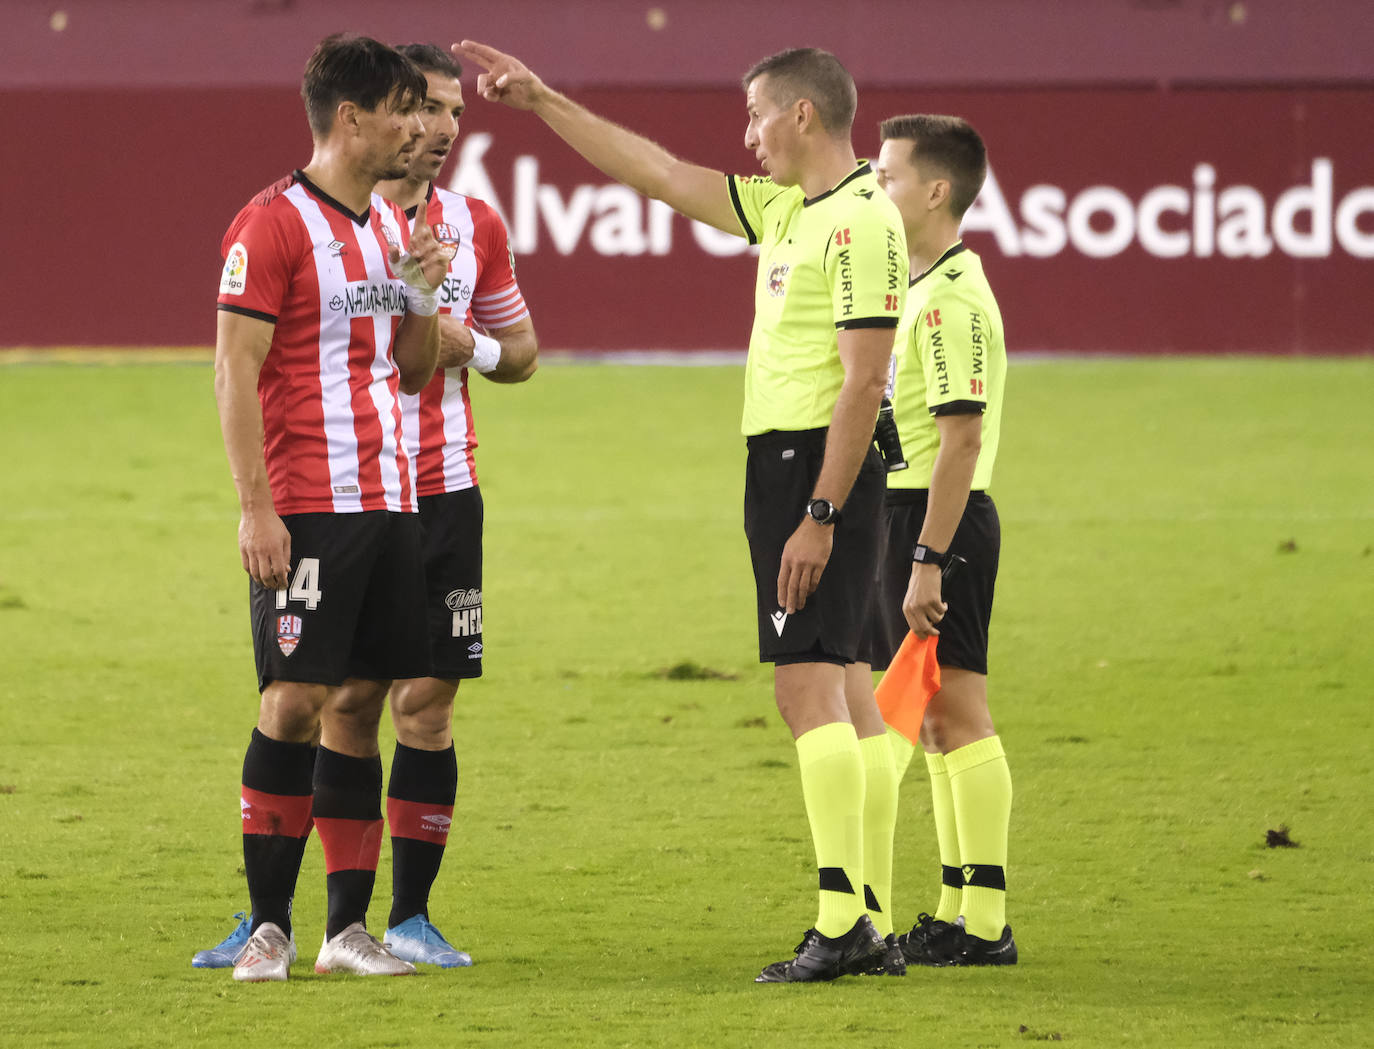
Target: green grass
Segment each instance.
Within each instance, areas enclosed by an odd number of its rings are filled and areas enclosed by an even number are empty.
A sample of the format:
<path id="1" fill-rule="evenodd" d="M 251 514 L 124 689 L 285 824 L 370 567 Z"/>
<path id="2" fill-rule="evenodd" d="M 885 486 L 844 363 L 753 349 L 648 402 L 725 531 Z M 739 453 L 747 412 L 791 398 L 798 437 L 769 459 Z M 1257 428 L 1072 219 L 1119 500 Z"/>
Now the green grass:
<path id="1" fill-rule="evenodd" d="M 1224 360 L 1014 363 L 996 485 L 1005 543 L 993 637 L 992 699 L 1015 779 L 1009 909 L 1024 963 L 1010 971 L 930 971 L 816 987 L 754 987 L 759 966 L 784 955 L 814 917 L 813 864 L 792 749 L 753 646 L 752 591 L 740 520 L 744 444 L 737 434 L 740 370 L 547 366 L 527 388 L 478 387 L 479 468 L 487 503 L 487 678 L 462 687 L 456 721 L 461 774 L 456 830 L 433 904 L 438 921 L 479 960 L 474 969 L 390 982 L 311 974 L 323 920 L 323 863 L 312 842 L 296 902 L 302 958 L 287 986 L 236 986 L 225 972 L 192 971 L 189 954 L 219 939 L 245 903 L 234 796 L 256 701 L 233 497 L 204 364 L 113 367 L 23 363 L 0 369 L 0 1046 L 766 1046 L 891 1044 L 1001 1047 L 1057 1038 L 1076 1046 L 1354 1046 L 1374 1041 L 1374 848 L 1369 825 L 1374 786 L 1374 619 L 1374 360 Z M 933 907 L 937 865 L 924 775 L 905 781 L 898 851 L 898 922 Z M 1266 849 L 1265 832 L 1284 823 L 1300 848 Z"/>

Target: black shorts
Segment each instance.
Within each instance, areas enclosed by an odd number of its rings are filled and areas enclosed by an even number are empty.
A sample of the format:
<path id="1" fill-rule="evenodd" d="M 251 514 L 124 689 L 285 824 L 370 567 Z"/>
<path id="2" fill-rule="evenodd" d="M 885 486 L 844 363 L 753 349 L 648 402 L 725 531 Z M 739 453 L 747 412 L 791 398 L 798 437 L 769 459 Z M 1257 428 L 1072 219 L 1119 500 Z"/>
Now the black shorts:
<path id="1" fill-rule="evenodd" d="M 744 520 L 756 584 L 760 661 L 781 665 L 803 662 L 853 663 L 858 656 L 862 630 L 866 620 L 881 539 L 881 514 L 886 482 L 881 456 L 871 445 L 836 525 L 832 552 L 817 588 L 800 611 L 787 616 L 777 604 L 777 583 L 783 547 L 803 520 L 823 459 L 827 429 L 823 428 L 804 431 L 774 431 L 749 437 L 744 500 Z"/>
<path id="2" fill-rule="evenodd" d="M 477 486 L 465 490 L 420 497 L 419 502 L 426 589 L 425 609 L 428 625 L 431 664 L 428 676 L 446 679 L 478 678 L 482 672 L 483 641 L 482 574 L 483 556 L 482 537 L 484 513 L 482 496 Z"/>
<path id="3" fill-rule="evenodd" d="M 419 516 L 382 510 L 351 514 L 313 513 L 282 517 L 291 537 L 291 567 L 287 589 L 272 591 L 250 580 L 250 603 L 254 648 L 260 690 L 275 680 L 340 685 L 348 676 L 378 680 L 422 676 L 430 665 L 423 606 L 424 581 L 420 550 Z"/>
<path id="4" fill-rule="evenodd" d="M 1000 550 L 1000 525 L 994 501 L 984 492 L 972 492 L 949 549 L 967 560 L 943 585 L 942 594 L 948 609 L 939 624 L 936 654 L 938 665 L 964 669 L 986 675 L 989 629 Z M 925 520 L 928 490 L 893 490 L 887 494 L 887 536 L 874 589 L 876 595 L 864 647 L 873 669 L 884 671 L 910 629 L 901 610 L 912 572 L 912 552 Z"/>

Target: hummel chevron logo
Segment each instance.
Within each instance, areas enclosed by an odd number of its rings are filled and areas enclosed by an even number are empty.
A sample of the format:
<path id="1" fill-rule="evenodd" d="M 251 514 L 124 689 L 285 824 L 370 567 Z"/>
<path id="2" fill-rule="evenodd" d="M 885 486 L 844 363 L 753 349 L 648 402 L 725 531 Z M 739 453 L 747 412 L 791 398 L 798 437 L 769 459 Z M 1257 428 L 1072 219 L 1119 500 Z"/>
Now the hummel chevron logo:
<path id="1" fill-rule="evenodd" d="M 965 865 L 962 869 L 966 883 L 970 882 L 976 872 L 976 868 L 971 865 Z"/>
<path id="2" fill-rule="evenodd" d="M 772 614 L 770 618 L 779 637 L 783 634 L 785 623 L 788 617 L 788 613 L 781 611 Z"/>
<path id="3" fill-rule="evenodd" d="M 951 282 L 956 281 L 962 275 L 962 271 L 954 270 L 950 270 L 943 273 Z"/>

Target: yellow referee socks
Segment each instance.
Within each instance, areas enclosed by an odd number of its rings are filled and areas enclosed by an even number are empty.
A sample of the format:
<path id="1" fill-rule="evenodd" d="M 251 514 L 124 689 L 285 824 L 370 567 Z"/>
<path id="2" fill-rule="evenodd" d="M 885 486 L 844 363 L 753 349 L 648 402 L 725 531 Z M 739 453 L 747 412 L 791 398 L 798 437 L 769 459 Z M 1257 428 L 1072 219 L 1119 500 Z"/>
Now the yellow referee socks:
<path id="1" fill-rule="evenodd" d="M 944 754 L 923 752 L 931 784 L 932 804 L 938 849 L 942 871 L 940 896 L 934 915 L 937 920 L 953 923 L 959 915 L 962 902 L 963 878 L 960 868 L 960 846 L 953 799 Z"/>
<path id="2" fill-rule="evenodd" d="M 1012 784 L 1002 744 L 996 735 L 954 750 L 945 756 L 957 827 L 961 866 L 964 882 L 961 907 L 966 929 L 971 935 L 987 940 L 998 940 L 1005 924 L 1005 900 L 1009 818 L 1012 799 Z"/>
<path id="3" fill-rule="evenodd" d="M 899 776 L 887 734 L 859 739 L 859 746 L 864 765 L 866 788 L 863 812 L 863 862 L 865 904 L 875 928 L 883 937 L 894 931 L 891 910 L 891 893 L 893 862 L 893 843 L 897 818 Z"/>
<path id="4" fill-rule="evenodd" d="M 852 724 L 838 721 L 812 729 L 796 739 L 803 794 L 812 833 L 819 872 L 819 913 L 814 927 L 824 936 L 837 937 L 846 933 L 866 910 L 861 892 L 863 884 L 863 818 L 865 795 L 865 773 L 859 743 Z"/>
<path id="5" fill-rule="evenodd" d="M 891 726 L 887 726 L 886 734 L 892 754 L 898 782 L 904 777 L 913 759 L 916 747 L 906 736 Z"/>

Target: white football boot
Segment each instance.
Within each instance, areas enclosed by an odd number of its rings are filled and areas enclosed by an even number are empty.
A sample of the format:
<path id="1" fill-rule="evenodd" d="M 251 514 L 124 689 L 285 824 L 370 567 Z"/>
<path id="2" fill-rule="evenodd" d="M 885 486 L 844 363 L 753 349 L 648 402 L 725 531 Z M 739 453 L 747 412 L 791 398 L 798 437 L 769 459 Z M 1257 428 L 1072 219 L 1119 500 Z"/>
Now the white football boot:
<path id="1" fill-rule="evenodd" d="M 414 974 L 416 970 L 413 964 L 396 958 L 386 947 L 368 932 L 362 922 L 354 922 L 332 938 L 326 938 L 315 963 L 315 973 L 350 972 L 362 975 L 395 975 Z"/>
<path id="2" fill-rule="evenodd" d="M 297 954 L 295 943 L 274 923 L 264 922 L 249 938 L 235 960 L 233 974 L 235 981 L 249 982 L 287 981 L 290 965 L 296 960 Z"/>

